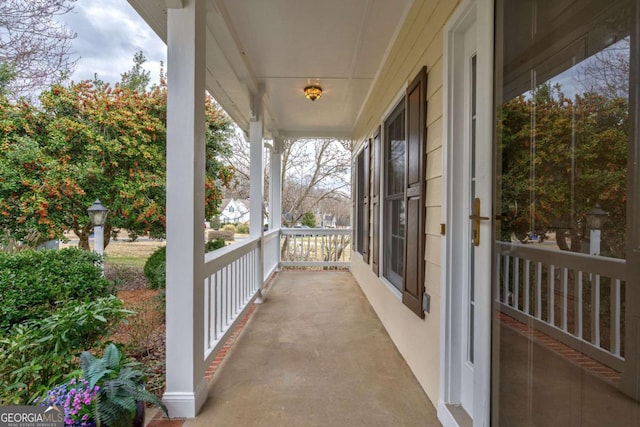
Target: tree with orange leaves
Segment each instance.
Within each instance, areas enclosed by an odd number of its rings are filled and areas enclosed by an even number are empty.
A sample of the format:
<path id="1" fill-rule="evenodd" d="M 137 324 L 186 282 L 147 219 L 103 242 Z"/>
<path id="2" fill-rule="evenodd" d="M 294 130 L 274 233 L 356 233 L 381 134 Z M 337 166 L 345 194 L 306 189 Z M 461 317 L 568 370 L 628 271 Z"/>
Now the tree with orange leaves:
<path id="1" fill-rule="evenodd" d="M 92 228 L 85 209 L 98 197 L 110 210 L 105 230 L 105 245 L 111 235 L 119 230 L 126 230 L 132 239 L 139 236 L 164 237 L 166 221 L 166 86 L 162 75 L 160 84 L 148 88 L 148 76 L 139 66 L 145 59 L 141 54 L 136 56 L 134 69 L 122 75 L 122 81 L 113 87 L 98 80 L 73 83 L 67 86 L 55 85 L 41 94 L 39 108 L 26 102 L 14 103 L 0 97 L 0 229 L 9 230 L 17 239 L 38 232 L 41 241 L 62 237 L 64 230 L 72 230 L 80 240 L 79 246 L 86 248 Z M 206 196 L 204 217 L 215 213 L 222 197 L 221 190 L 231 178 L 231 171 L 218 161 L 218 155 L 227 149 L 226 140 L 231 131 L 231 120 L 212 99 L 208 97 L 206 108 L 207 129 Z"/>

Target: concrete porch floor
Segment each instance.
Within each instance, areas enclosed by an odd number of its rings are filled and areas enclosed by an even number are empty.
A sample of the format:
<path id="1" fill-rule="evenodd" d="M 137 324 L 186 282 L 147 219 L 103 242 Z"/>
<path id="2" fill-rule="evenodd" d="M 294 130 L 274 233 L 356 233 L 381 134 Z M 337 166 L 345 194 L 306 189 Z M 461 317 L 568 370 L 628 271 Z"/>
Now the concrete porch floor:
<path id="1" fill-rule="evenodd" d="M 266 302 L 259 306 L 210 383 L 208 399 L 198 417 L 185 422 L 184 427 L 211 426 L 422 426 L 439 426 L 434 408 L 389 337 L 350 272 L 313 272 L 285 271 L 279 273 L 268 294 Z"/>

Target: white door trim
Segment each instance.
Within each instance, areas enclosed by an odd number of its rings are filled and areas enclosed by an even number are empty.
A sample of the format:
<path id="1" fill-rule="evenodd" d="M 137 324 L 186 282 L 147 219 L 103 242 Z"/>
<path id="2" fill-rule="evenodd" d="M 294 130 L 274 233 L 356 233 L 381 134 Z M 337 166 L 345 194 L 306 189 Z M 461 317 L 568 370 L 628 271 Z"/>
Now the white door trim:
<path id="1" fill-rule="evenodd" d="M 448 226 L 442 247 L 442 257 L 444 264 L 441 286 L 444 304 L 441 312 L 440 377 L 438 417 L 445 427 L 458 425 L 447 405 L 460 405 L 460 378 L 456 368 L 460 365 L 460 337 L 456 335 L 463 317 L 458 314 L 455 302 L 458 296 L 451 280 L 456 264 L 451 226 L 457 201 L 453 199 L 454 146 L 456 135 L 454 107 L 456 94 L 453 83 L 454 63 L 458 53 L 460 36 L 474 19 L 478 30 L 477 47 L 477 117 L 476 128 L 478 140 L 492 141 L 493 132 L 493 52 L 494 0 L 463 0 L 444 28 L 443 73 L 443 195 L 442 220 Z M 475 290 L 476 307 L 475 324 L 476 331 L 475 344 L 474 401 L 472 418 L 474 426 L 488 426 L 490 422 L 491 335 L 491 286 Z M 492 152 L 484 153 L 483 170 L 477 172 L 493 177 Z M 484 239 L 493 240 L 490 222 L 482 224 L 481 234 Z M 491 212 L 491 198 L 483 198 L 483 212 Z M 490 260 L 482 272 L 488 279 L 485 283 L 491 283 Z"/>

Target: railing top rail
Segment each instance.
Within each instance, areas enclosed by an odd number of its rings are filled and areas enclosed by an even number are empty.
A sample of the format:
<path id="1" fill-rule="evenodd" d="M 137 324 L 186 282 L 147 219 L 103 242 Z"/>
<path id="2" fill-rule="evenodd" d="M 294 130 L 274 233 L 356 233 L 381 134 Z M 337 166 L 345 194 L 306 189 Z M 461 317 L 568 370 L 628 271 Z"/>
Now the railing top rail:
<path id="1" fill-rule="evenodd" d="M 260 235 L 243 239 L 242 241 L 216 250 L 205 254 L 205 271 L 206 275 L 210 275 L 227 265 L 258 247 L 260 242 Z"/>
<path id="2" fill-rule="evenodd" d="M 320 235 L 347 235 L 351 234 L 351 228 L 340 228 L 336 229 L 332 228 L 282 228 L 281 231 L 283 235 L 311 236 Z"/>
<path id="3" fill-rule="evenodd" d="M 503 255 L 507 255 L 536 262 L 540 262 L 557 266 L 589 273 L 593 273 L 622 280 L 626 280 L 626 261 L 621 259 L 597 256 L 567 251 L 548 249 L 520 243 L 500 242 L 496 242 L 499 253 Z"/>
<path id="4" fill-rule="evenodd" d="M 271 240 L 272 238 L 277 237 L 280 233 L 281 230 L 279 229 L 272 229 L 265 231 L 264 236 L 265 240 Z"/>

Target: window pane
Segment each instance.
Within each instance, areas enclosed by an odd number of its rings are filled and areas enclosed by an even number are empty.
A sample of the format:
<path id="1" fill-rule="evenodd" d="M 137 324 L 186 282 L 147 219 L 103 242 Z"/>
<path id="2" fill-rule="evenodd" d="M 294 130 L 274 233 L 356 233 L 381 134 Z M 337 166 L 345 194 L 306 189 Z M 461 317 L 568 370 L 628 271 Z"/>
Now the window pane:
<path id="1" fill-rule="evenodd" d="M 387 226 L 385 228 L 385 234 L 388 244 L 385 245 L 384 260 L 385 264 L 384 275 L 395 286 L 402 291 L 402 281 L 404 261 L 404 240 L 405 224 L 404 199 L 396 199 L 386 201 L 387 210 L 385 210 Z"/>

